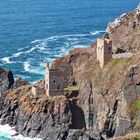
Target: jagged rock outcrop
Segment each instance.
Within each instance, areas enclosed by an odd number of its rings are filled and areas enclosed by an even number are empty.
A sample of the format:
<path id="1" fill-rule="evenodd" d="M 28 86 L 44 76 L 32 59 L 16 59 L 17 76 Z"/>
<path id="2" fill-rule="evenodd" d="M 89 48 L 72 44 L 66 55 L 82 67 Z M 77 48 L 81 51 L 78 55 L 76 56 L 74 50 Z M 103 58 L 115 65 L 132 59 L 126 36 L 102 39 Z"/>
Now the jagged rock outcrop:
<path id="1" fill-rule="evenodd" d="M 17 78 L 14 83 L 12 87 L 12 89 L 15 89 L 22 86 L 27 85 L 30 83 L 20 78 Z"/>
<path id="2" fill-rule="evenodd" d="M 11 88 L 14 83 L 14 80 L 12 72 L 8 70 L 3 70 L 5 69 L 0 68 L 0 97 L 1 97 L 3 93 L 7 90 Z"/>
<path id="3" fill-rule="evenodd" d="M 135 113 L 131 108 L 131 104 L 137 100 L 140 95 L 140 57 L 139 53 L 134 55 L 132 58 L 121 59 L 116 59 L 112 60 L 102 69 L 100 68 L 98 63 L 92 56 L 88 49 L 81 52 L 76 50 L 71 52 L 58 64 L 56 60 L 53 64 L 53 67 L 60 67 L 64 68 L 66 62 L 67 66 L 67 70 L 73 71 L 69 77 L 69 84 L 74 83 L 80 87 L 79 94 L 76 93 L 76 96 L 66 97 L 59 97 L 49 98 L 45 95 L 33 96 L 31 88 L 33 86 L 25 82 L 19 82 L 17 88 L 10 89 L 3 95 L 0 101 L 0 117 L 2 120 L 2 124 L 10 123 L 9 124 L 15 127 L 18 132 L 26 136 L 35 137 L 40 137 L 47 140 L 51 139 L 66 140 L 88 140 L 93 139 L 97 140 L 109 138 L 124 135 L 130 132 L 137 131 L 139 123 L 140 118 L 136 118 Z M 41 86 L 44 81 L 42 80 L 35 85 Z M 77 56 L 77 52 L 79 57 L 75 57 L 70 61 L 72 54 Z M 81 59 L 81 55 L 83 56 Z"/>
<path id="4" fill-rule="evenodd" d="M 114 21 L 110 23 L 109 24 L 107 28 L 107 32 L 108 32 L 110 38 L 112 39 L 113 43 L 114 51 L 117 52 L 134 52 L 138 52 L 136 51 L 140 50 L 140 43 L 139 39 L 140 31 L 140 6 L 138 6 L 133 12 L 127 13 L 126 13 L 122 15 Z"/>
<path id="5" fill-rule="evenodd" d="M 86 127 L 85 131 L 75 130 L 70 130 L 69 136 L 73 137 L 73 135 L 79 139 L 87 139 L 87 140 L 91 138 L 96 139 L 105 139 L 107 138 L 121 136 L 133 131 L 138 131 L 140 118 L 136 118 L 135 114 L 131 107 L 132 103 L 139 99 L 140 95 L 140 57 L 139 52 L 130 58 L 114 59 L 109 62 L 103 69 L 100 68 L 98 62 L 92 56 L 85 51 L 84 55 L 76 50 L 77 51 L 70 52 L 66 58 L 63 58 L 62 63 L 59 62 L 59 67 L 63 67 L 65 63 L 71 65 L 69 66 L 72 70 L 72 74 L 71 83 L 76 82 L 80 89 L 77 102 L 83 111 L 84 112 L 84 116 Z M 79 57 L 74 57 L 73 54 L 76 56 L 79 54 L 79 56 L 83 55 L 83 58 Z M 72 55 L 74 59 L 68 63 Z M 56 67 L 58 66 L 56 62 L 54 62 Z"/>
<path id="6" fill-rule="evenodd" d="M 17 131 L 25 136 L 34 137 L 40 137 L 47 140 L 58 139 L 65 139 L 65 138 L 68 134 L 71 116 L 69 104 L 66 98 L 65 97 L 61 97 L 50 99 L 48 99 L 45 95 L 34 97 L 31 92 L 31 85 L 25 85 L 27 86 L 22 86 L 16 89 L 12 89 L 5 93 L 0 101 L 0 116 L 2 120 L 2 124 L 11 124 L 9 125 L 14 126 Z"/>
<path id="7" fill-rule="evenodd" d="M 134 52 L 133 56 L 125 58 L 117 58 L 113 59 L 101 69 L 99 63 L 96 59 L 96 54 L 93 46 L 89 48 L 79 48 L 72 51 L 66 56 L 55 60 L 52 65 L 53 68 L 60 68 L 64 70 L 66 85 L 73 85 L 79 87 L 79 92 L 71 92 L 69 95 L 52 98 L 42 94 L 35 96 L 32 93 L 32 85 L 26 82 L 20 80 L 14 83 L 13 89 L 9 90 L 2 95 L 0 102 L 0 117 L 2 120 L 2 125 L 7 123 L 15 127 L 18 132 L 26 136 L 35 137 L 40 137 L 47 140 L 105 140 L 114 137 L 123 136 L 130 132 L 139 131 L 140 125 L 140 63 L 139 32 L 139 7 L 134 12 L 124 15 L 119 19 L 119 23 L 115 24 L 109 25 L 108 32 L 109 36 L 113 39 L 113 44 L 116 48 L 116 52 L 119 51 L 125 52 L 130 51 Z M 42 80 L 34 85 L 44 88 L 44 80 Z M 128 42 L 133 38 L 133 42 Z"/>
<path id="8" fill-rule="evenodd" d="M 109 139 L 111 140 L 139 140 L 140 138 L 140 133 L 130 133 L 125 136 L 114 138 Z"/>

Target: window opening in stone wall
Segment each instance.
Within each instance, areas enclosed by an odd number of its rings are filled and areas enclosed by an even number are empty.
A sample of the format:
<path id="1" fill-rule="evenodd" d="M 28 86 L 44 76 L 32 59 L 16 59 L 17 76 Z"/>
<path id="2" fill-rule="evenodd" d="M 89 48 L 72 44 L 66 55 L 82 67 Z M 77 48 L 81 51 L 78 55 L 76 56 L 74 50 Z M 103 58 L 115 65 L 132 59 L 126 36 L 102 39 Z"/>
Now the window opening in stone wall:
<path id="1" fill-rule="evenodd" d="M 111 51 L 112 47 L 110 45 L 109 48 L 108 47 L 109 50 L 109 54 Z"/>
<path id="2" fill-rule="evenodd" d="M 60 89 L 60 86 L 58 86 L 57 89 Z"/>

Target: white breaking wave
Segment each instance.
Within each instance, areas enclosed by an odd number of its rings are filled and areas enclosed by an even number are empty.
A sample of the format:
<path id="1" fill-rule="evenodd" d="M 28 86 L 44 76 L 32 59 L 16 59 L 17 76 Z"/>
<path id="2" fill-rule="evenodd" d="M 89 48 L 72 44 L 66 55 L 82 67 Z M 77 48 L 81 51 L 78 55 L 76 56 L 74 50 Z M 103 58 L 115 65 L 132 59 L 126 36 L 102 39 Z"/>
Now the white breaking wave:
<path id="1" fill-rule="evenodd" d="M 70 51 L 75 48 L 79 48 L 90 47 L 87 45 L 81 45 L 81 43 L 79 43 L 85 39 L 86 40 L 88 38 L 101 33 L 102 33 L 106 32 L 102 30 L 100 31 L 91 32 L 84 34 L 71 34 L 65 35 L 53 36 L 43 39 L 37 39 L 33 41 L 31 41 L 31 44 L 35 45 L 34 46 L 32 49 L 32 50 L 28 51 L 29 52 L 33 51 L 35 48 L 36 50 L 36 51 L 40 52 L 47 56 L 48 54 L 47 60 L 49 61 L 53 61 L 56 57 L 60 57 L 67 54 Z M 48 44 L 52 42 L 55 46 L 54 47 L 50 44 Z M 61 41 L 61 43 L 59 46 L 59 42 Z M 57 50 L 57 55 L 56 53 Z M 56 42 L 56 46 L 55 44 Z M 57 49 L 54 49 L 55 48 Z"/>
<path id="2" fill-rule="evenodd" d="M 34 47 L 32 48 L 31 49 L 27 51 L 19 52 L 16 53 L 11 56 L 2 58 L 0 60 L 4 62 L 5 63 L 9 64 L 12 63 L 16 63 L 10 60 L 11 59 L 17 57 L 21 56 L 19 55 L 26 53 L 24 54 L 29 53 L 30 53 L 34 50 L 36 49 Z"/>
<path id="3" fill-rule="evenodd" d="M 29 62 L 23 62 L 24 70 L 28 72 L 30 72 L 30 66 Z"/>
<path id="4" fill-rule="evenodd" d="M 75 45 L 71 47 L 75 48 L 86 48 L 90 46 L 87 45 Z"/>
<path id="5" fill-rule="evenodd" d="M 7 124 L 5 125 L 0 125 L 0 137 L 4 137 L 8 138 L 12 140 L 41 140 L 41 138 L 33 138 L 25 137 L 20 134 L 19 134 L 14 130 L 15 129 L 11 127 Z"/>
<path id="6" fill-rule="evenodd" d="M 26 49 L 30 48 L 28 47 L 30 46 L 25 46 L 27 47 L 19 48 L 18 51 L 20 51 Z"/>
<path id="7" fill-rule="evenodd" d="M 71 37 L 83 37 L 88 35 L 90 34 L 72 34 L 68 35 L 64 35 L 56 36 L 56 38 Z"/>
<path id="8" fill-rule="evenodd" d="M 65 42 L 64 43 L 66 46 L 67 48 L 69 45 L 69 43 Z"/>
<path id="9" fill-rule="evenodd" d="M 47 40 L 51 40 L 60 38 L 73 37 L 84 37 L 90 34 L 69 34 L 71 35 L 66 35 L 54 36 L 47 38 Z"/>
<path id="10" fill-rule="evenodd" d="M 32 47 L 32 48 L 25 52 L 30 53 L 36 49 L 36 47 Z"/>
<path id="11" fill-rule="evenodd" d="M 45 64 L 44 67 L 40 67 L 36 68 L 32 67 L 31 66 L 29 62 L 23 62 L 23 66 L 25 71 L 27 72 L 39 74 L 44 75 L 45 71 L 44 72 Z"/>
<path id="12" fill-rule="evenodd" d="M 10 62 L 10 57 L 5 57 L 0 59 L 2 60 L 2 61 L 8 64 L 13 63 L 15 62 L 11 61 Z"/>
<path id="13" fill-rule="evenodd" d="M 90 34 L 95 35 L 102 33 L 105 33 L 105 31 L 96 31 L 94 32 L 90 32 Z"/>
<path id="14" fill-rule="evenodd" d="M 34 43 L 42 43 L 42 42 L 52 41 L 56 39 L 59 39 L 59 38 L 66 38 L 66 37 L 85 37 L 85 36 L 88 36 L 89 34 L 70 34 L 70 35 L 60 35 L 60 36 L 52 36 L 52 37 L 49 37 L 45 39 L 36 39 L 37 40 L 31 41 L 32 44 L 34 44 Z M 70 38 L 69 38 L 70 39 Z M 71 38 L 72 39 L 72 38 Z"/>
<path id="15" fill-rule="evenodd" d="M 100 33 L 104 33 L 106 31 L 100 30 L 102 31 L 89 32 L 91 33 L 83 34 L 73 34 L 65 35 L 53 36 L 43 39 L 37 39 L 33 41 L 31 41 L 32 44 L 36 44 L 35 43 L 44 45 L 45 42 L 45 46 L 48 41 L 52 41 L 62 38 L 64 38 L 70 41 L 75 41 L 79 39 L 75 37 L 85 37 L 91 35 L 95 35 Z"/>
<path id="16" fill-rule="evenodd" d="M 49 61 L 47 62 L 51 62 L 56 59 L 54 58 L 45 58 L 45 60 Z"/>
<path id="17" fill-rule="evenodd" d="M 76 48 L 85 48 L 90 47 L 87 45 L 91 43 L 89 42 L 95 41 L 96 37 L 102 33 L 105 33 L 105 31 L 93 31 L 83 34 L 74 34 L 58 35 L 45 38 L 36 39 L 36 40 L 30 42 L 30 44 L 24 47 L 17 49 L 17 52 L 8 57 L 6 57 L 0 58 L 0 61 L 2 61 L 2 63 L 9 63 L 7 64 L 13 63 L 17 63 L 17 67 L 20 69 L 22 69 L 18 67 L 22 64 L 23 65 L 22 70 L 23 74 L 25 72 L 27 73 L 24 74 L 25 76 L 16 75 L 16 77 L 21 77 L 24 79 L 29 80 L 34 73 L 35 76 L 35 74 L 39 76 L 40 77 L 44 76 L 45 71 L 44 73 L 45 66 L 42 66 L 44 65 L 39 63 L 45 63 L 46 60 L 50 62 L 51 62 L 57 58 L 66 55 L 72 50 Z M 25 77 L 28 72 L 28 75 L 30 76 Z"/>
<path id="18" fill-rule="evenodd" d="M 72 41 L 77 41 L 79 39 L 77 38 L 67 38 L 67 40 Z"/>
<path id="19" fill-rule="evenodd" d="M 39 66 L 44 67 L 46 66 L 45 61 L 44 63 L 40 63 Z"/>
<path id="20" fill-rule="evenodd" d="M 40 74 L 44 75 L 45 74 L 45 70 L 40 67 L 38 68 L 34 68 L 30 70 L 30 72 L 38 74 Z M 44 66 L 44 68 L 45 68 L 45 67 Z"/>
<path id="21" fill-rule="evenodd" d="M 15 53 L 13 56 L 13 57 L 17 57 L 24 53 L 25 52 L 17 52 L 19 53 Z"/>
<path id="22" fill-rule="evenodd" d="M 37 39 L 33 41 L 30 42 L 33 44 L 41 41 L 41 39 Z"/>
<path id="23" fill-rule="evenodd" d="M 45 42 L 41 42 L 41 43 L 36 45 L 36 49 L 37 48 L 42 51 L 46 50 L 45 46 L 46 48 L 46 43 Z"/>
<path id="24" fill-rule="evenodd" d="M 92 36 L 102 33 L 106 32 L 102 30 L 100 31 L 90 32 L 86 34 L 73 34 L 65 35 L 53 36 L 43 39 L 37 39 L 31 42 L 31 43 L 35 45 L 30 48 L 29 46 L 19 49 L 17 50 L 20 51 L 16 53 L 11 56 L 2 58 L 0 60 L 7 64 L 14 63 L 14 62 L 9 59 L 12 59 L 14 57 L 18 57 L 23 54 L 23 55 L 29 53 L 27 54 L 34 52 L 32 51 L 36 51 L 41 52 L 45 54 L 45 53 L 49 53 L 53 56 L 54 55 L 54 57 L 60 56 L 64 55 L 68 53 L 68 51 L 72 50 L 73 48 L 88 47 L 85 45 L 79 45 L 81 37 L 85 38 L 89 36 L 94 35 Z M 48 43 L 54 41 L 59 41 L 59 39 L 63 39 L 65 41 L 61 42 L 64 43 L 59 48 L 58 54 L 54 54 L 53 55 L 53 51 L 52 49 Z M 24 62 L 24 67 L 25 71 L 31 72 L 30 67 L 28 62 Z M 51 58 L 50 58 L 50 60 L 55 60 Z M 24 51 L 22 50 L 27 49 Z"/>

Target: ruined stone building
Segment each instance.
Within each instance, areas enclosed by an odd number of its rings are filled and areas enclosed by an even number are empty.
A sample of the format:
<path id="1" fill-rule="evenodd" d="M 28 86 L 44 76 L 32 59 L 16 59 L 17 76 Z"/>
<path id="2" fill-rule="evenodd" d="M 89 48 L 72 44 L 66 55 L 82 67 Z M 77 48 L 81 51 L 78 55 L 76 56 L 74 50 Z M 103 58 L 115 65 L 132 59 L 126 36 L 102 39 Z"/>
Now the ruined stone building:
<path id="1" fill-rule="evenodd" d="M 97 39 L 97 60 L 99 60 L 101 68 L 102 66 L 103 68 L 104 64 L 106 64 L 112 57 L 112 41 L 109 39 L 105 37 Z"/>
<path id="2" fill-rule="evenodd" d="M 33 95 L 35 96 L 40 95 L 44 95 L 46 91 L 45 90 L 45 89 L 35 85 L 32 85 L 32 90 L 31 90 Z"/>
<path id="3" fill-rule="evenodd" d="M 47 96 L 55 96 L 64 95 L 64 71 L 59 69 L 50 69 L 49 67 L 49 63 L 46 63 L 46 71 L 45 76 L 46 74 L 45 81 L 45 87 Z"/>

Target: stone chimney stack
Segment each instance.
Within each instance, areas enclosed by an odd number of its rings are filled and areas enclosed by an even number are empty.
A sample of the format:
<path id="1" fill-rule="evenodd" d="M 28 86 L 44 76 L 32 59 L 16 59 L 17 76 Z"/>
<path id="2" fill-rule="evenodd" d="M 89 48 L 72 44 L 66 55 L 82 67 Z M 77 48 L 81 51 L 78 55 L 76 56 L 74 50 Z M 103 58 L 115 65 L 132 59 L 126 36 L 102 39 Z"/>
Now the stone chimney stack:
<path id="1" fill-rule="evenodd" d="M 50 81 L 49 76 L 49 62 L 46 62 L 46 66 L 45 75 L 45 83 L 46 95 L 49 96 L 49 79 Z"/>
<path id="2" fill-rule="evenodd" d="M 45 77 L 45 85 L 46 95 L 49 96 L 57 96 L 64 95 L 64 87 L 65 83 L 64 78 L 64 71 L 60 69 L 55 69 L 49 68 L 49 64 L 50 63 L 46 62 L 46 66 Z"/>
<path id="3" fill-rule="evenodd" d="M 102 66 L 103 68 L 104 64 L 106 64 L 110 59 L 111 61 L 112 55 L 112 41 L 106 37 L 101 38 L 97 39 L 97 60 L 99 60 L 101 68 Z"/>

